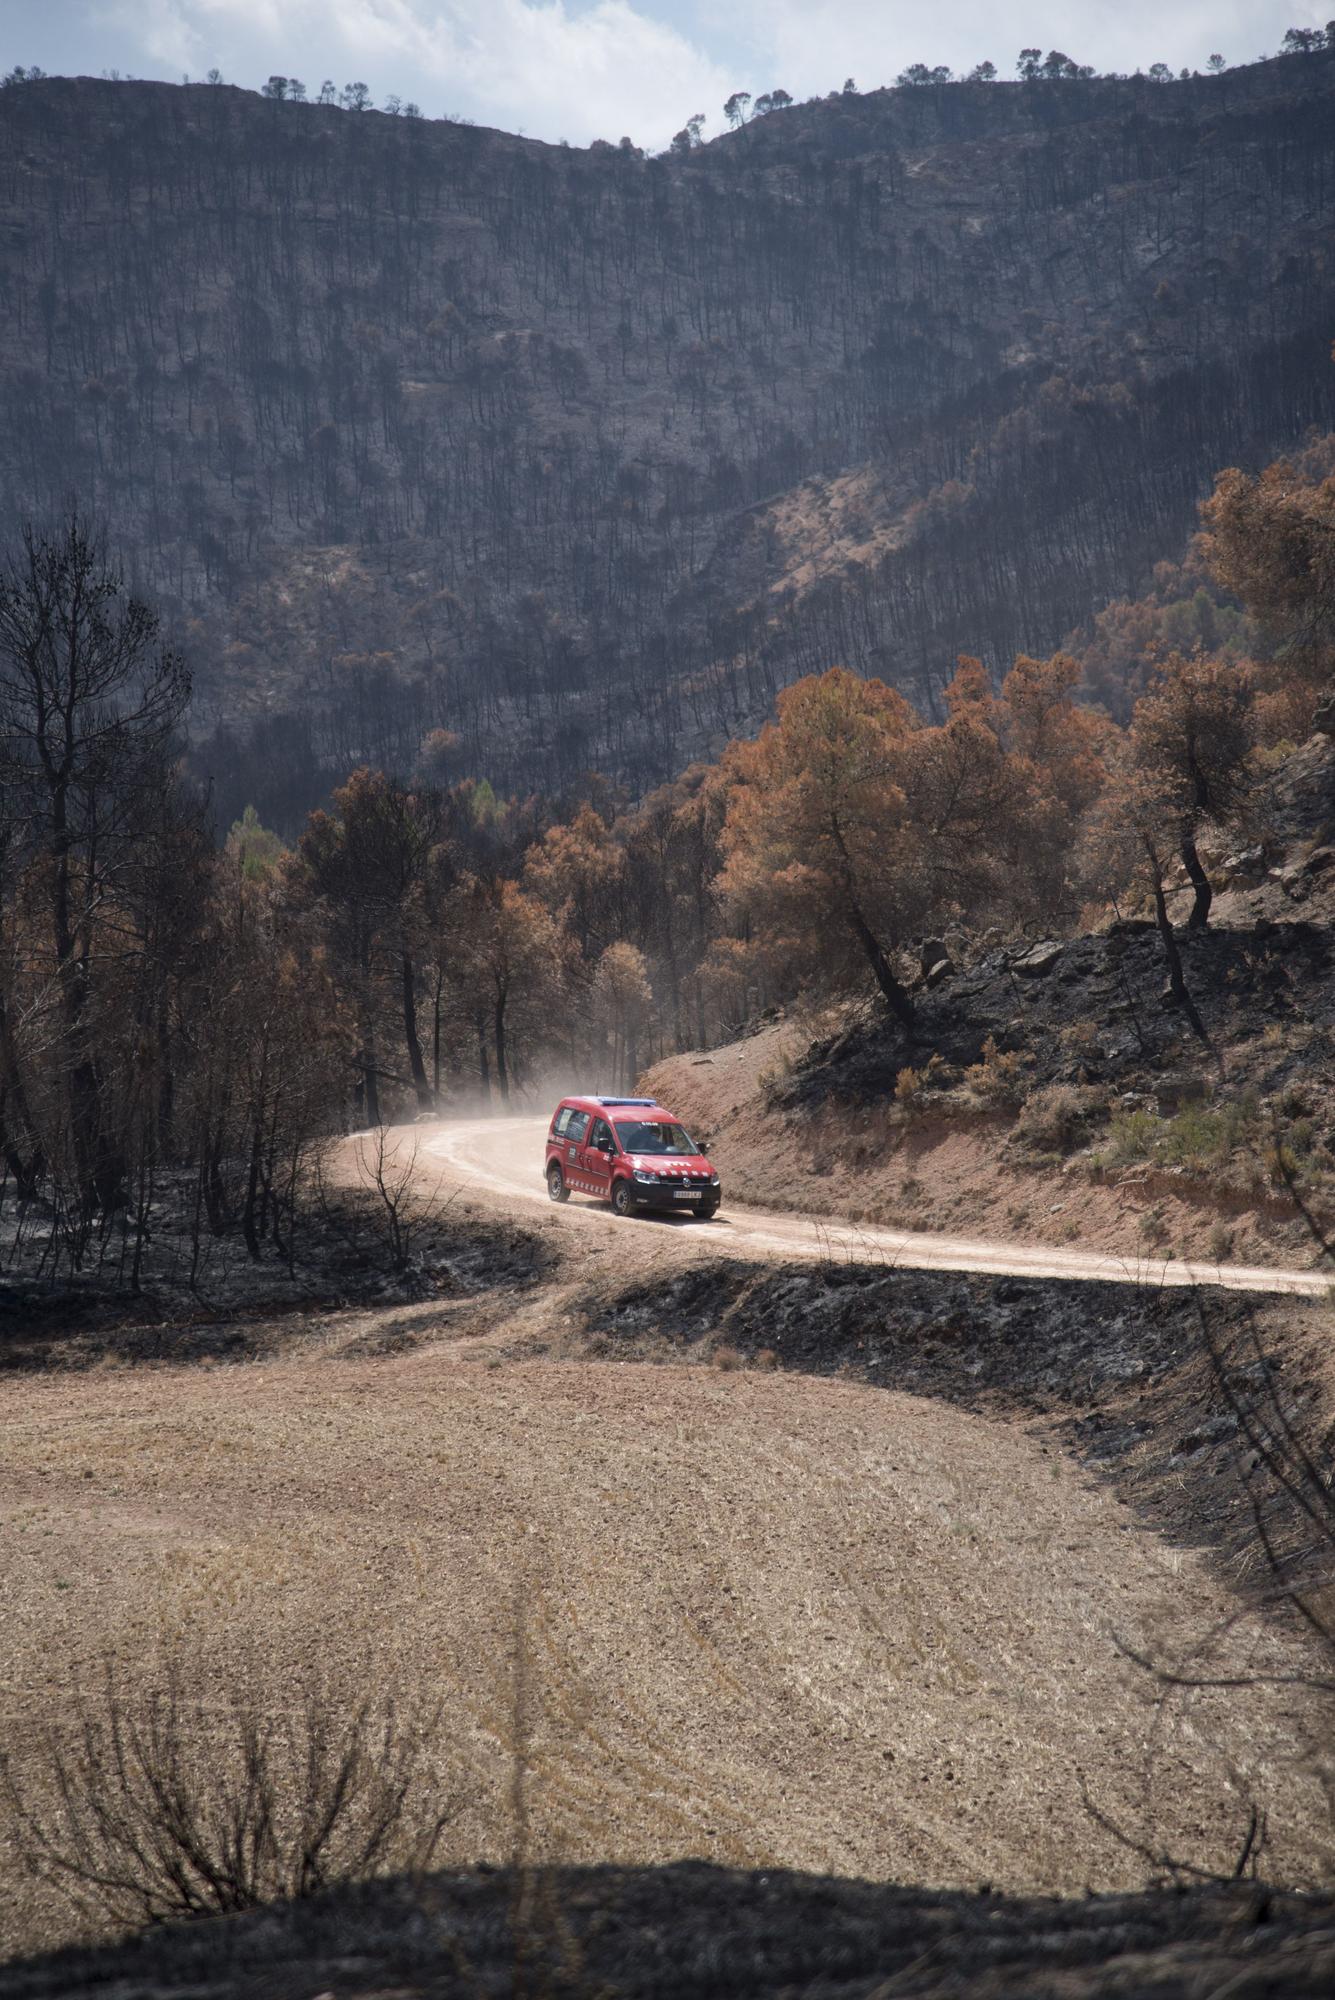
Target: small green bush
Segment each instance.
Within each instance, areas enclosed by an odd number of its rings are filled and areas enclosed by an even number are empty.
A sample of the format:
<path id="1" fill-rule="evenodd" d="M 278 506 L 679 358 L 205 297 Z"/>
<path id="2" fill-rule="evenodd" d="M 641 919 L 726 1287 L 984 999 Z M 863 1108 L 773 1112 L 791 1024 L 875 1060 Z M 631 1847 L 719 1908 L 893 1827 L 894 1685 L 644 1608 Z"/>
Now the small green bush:
<path id="1" fill-rule="evenodd" d="M 1200 1103 L 1185 1106 L 1171 1119 L 1165 1122 L 1157 1147 L 1158 1157 L 1166 1163 L 1194 1167 L 1223 1165 L 1237 1148 L 1251 1137 L 1258 1118 L 1258 1108 L 1254 1098 L 1245 1096 L 1238 1100 L 1217 1106 Z"/>
<path id="2" fill-rule="evenodd" d="M 1151 1158 L 1162 1123 L 1146 1109 L 1115 1112 L 1110 1122 L 1106 1156 L 1113 1165 L 1131 1164 Z"/>
<path id="3" fill-rule="evenodd" d="M 1312 1118 L 1304 1116 L 1295 1119 L 1285 1137 L 1285 1143 L 1295 1155 L 1304 1160 L 1310 1159 L 1316 1144 L 1315 1124 Z"/>
<path id="4" fill-rule="evenodd" d="M 1184 1105 L 1173 1117 L 1161 1119 L 1145 1109 L 1115 1113 L 1110 1124 L 1105 1161 L 1116 1166 L 1148 1161 L 1200 1171 L 1225 1166 L 1240 1147 L 1255 1146 L 1263 1114 L 1255 1093 L 1246 1092 L 1226 1103 L 1197 1102 Z"/>

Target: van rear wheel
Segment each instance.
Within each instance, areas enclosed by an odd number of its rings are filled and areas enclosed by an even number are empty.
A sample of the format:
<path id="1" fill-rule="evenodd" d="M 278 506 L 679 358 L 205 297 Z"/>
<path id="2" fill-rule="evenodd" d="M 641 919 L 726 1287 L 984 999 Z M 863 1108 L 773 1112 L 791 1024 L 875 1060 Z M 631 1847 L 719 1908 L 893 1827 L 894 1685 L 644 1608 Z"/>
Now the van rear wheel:
<path id="1" fill-rule="evenodd" d="M 547 1174 L 548 1193 L 552 1201 L 562 1203 L 569 1199 L 569 1190 L 564 1181 L 562 1170 L 559 1164 L 553 1163 Z"/>

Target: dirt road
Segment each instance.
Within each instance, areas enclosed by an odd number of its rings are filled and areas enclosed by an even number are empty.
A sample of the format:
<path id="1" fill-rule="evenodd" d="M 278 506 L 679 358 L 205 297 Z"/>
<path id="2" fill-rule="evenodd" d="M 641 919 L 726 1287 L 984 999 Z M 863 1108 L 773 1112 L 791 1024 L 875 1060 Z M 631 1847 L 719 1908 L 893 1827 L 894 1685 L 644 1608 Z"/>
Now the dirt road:
<path id="1" fill-rule="evenodd" d="M 628 1269 L 659 1265 L 686 1257 L 727 1255 L 766 1260 L 801 1259 L 859 1261 L 918 1269 L 1125 1283 L 1150 1287 L 1208 1285 L 1249 1292 L 1325 1297 L 1331 1289 L 1330 1275 L 1319 1271 L 1210 1264 L 1149 1257 L 1134 1259 L 1076 1250 L 875 1228 L 792 1213 L 738 1207 L 726 1202 L 718 1217 L 706 1224 L 694 1217 L 644 1216 L 614 1224 L 606 1205 L 574 1196 L 565 1207 L 551 1204 L 542 1176 L 545 1118 L 483 1119 L 457 1124 L 423 1139 L 424 1166 L 440 1163 L 444 1179 L 461 1182 L 474 1198 L 514 1215 L 516 1203 L 540 1205 L 564 1231 L 598 1229 Z"/>

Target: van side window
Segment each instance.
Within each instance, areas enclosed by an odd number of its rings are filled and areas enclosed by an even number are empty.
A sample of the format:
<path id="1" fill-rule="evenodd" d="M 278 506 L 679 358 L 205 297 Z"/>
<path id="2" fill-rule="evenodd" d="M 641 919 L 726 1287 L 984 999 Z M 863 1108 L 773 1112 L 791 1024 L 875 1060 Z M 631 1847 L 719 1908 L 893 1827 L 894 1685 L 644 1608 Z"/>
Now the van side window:
<path id="1" fill-rule="evenodd" d="M 609 1126 L 603 1119 L 597 1119 L 594 1124 L 589 1143 L 594 1148 L 603 1147 L 613 1150 L 613 1143 L 612 1134 Z"/>
<path id="2" fill-rule="evenodd" d="M 572 1107 L 562 1107 L 557 1113 L 553 1125 L 553 1135 L 557 1138 L 564 1138 L 572 1116 Z"/>
<path id="3" fill-rule="evenodd" d="M 578 1111 L 571 1111 L 569 1121 L 564 1136 L 567 1140 L 577 1143 L 582 1142 L 589 1123 L 590 1113 Z"/>

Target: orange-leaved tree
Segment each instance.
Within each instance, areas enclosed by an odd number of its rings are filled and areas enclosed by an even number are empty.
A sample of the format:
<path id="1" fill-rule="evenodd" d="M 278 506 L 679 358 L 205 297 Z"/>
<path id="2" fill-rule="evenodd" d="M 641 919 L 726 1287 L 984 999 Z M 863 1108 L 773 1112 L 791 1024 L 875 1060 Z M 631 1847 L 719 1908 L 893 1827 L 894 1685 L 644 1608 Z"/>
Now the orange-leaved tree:
<path id="1" fill-rule="evenodd" d="M 949 718 L 943 726 L 916 729 L 907 742 L 901 768 L 917 861 L 924 878 L 924 902 L 936 915 L 1025 900 L 1024 882 L 1030 868 L 1044 800 L 1030 762 L 1009 752 L 1003 739 L 1005 706 L 994 698 L 982 663 L 965 656 L 945 693 Z"/>
<path id="2" fill-rule="evenodd" d="M 1212 497 L 1202 506 L 1202 551 L 1217 580 L 1238 596 L 1276 643 L 1279 657 L 1298 678 L 1317 688 L 1335 673 L 1335 477 L 1329 476 L 1329 441 L 1304 462 L 1278 461 L 1254 478 L 1233 467 L 1218 475 Z"/>
<path id="3" fill-rule="evenodd" d="M 1136 705 L 1130 729 L 1134 764 L 1150 780 L 1194 891 L 1189 927 L 1200 928 L 1207 924 L 1214 892 L 1198 850 L 1197 839 L 1203 825 L 1229 826 L 1243 813 L 1253 784 L 1252 677 L 1247 667 L 1209 658 L 1188 658 L 1174 652 L 1161 663 L 1155 683 Z"/>
<path id="4" fill-rule="evenodd" d="M 605 1047 L 611 1046 L 611 1081 L 614 1087 L 635 1087 L 639 1069 L 639 1053 L 644 1032 L 652 1017 L 653 995 L 643 952 L 631 942 L 620 940 L 608 946 L 597 963 L 592 992 L 594 1018 Z"/>
<path id="5" fill-rule="evenodd" d="M 530 848 L 524 861 L 523 882 L 527 892 L 538 897 L 552 915 L 572 933 L 583 956 L 591 962 L 619 936 L 625 854 L 594 805 L 584 803 L 568 823 L 557 822 Z"/>
<path id="6" fill-rule="evenodd" d="M 1180 835 L 1180 809 L 1173 783 L 1160 768 L 1138 761 L 1133 743 L 1123 739 L 1110 760 L 1109 780 L 1083 831 L 1086 876 L 1114 901 L 1129 887 L 1150 897 L 1168 972 L 1171 997 L 1202 1041 L 1209 1045 L 1209 1035 L 1186 982 L 1183 962 L 1166 901 L 1167 859 L 1172 841 Z"/>
<path id="7" fill-rule="evenodd" d="M 1002 728 L 1008 747 L 1042 775 L 1046 788 L 1074 823 L 1092 805 L 1106 782 L 1106 759 L 1114 728 L 1099 710 L 1079 705 L 1073 697 L 1081 681 L 1081 664 L 1070 654 L 1059 651 L 1045 660 L 1019 655 L 1003 683 L 1001 692 Z"/>
<path id="8" fill-rule="evenodd" d="M 1018 786 L 1021 801 L 1012 823 L 1025 834 L 1017 885 L 1025 888 L 1031 907 L 1051 913 L 1071 898 L 1072 864 L 1078 831 L 1107 782 L 1107 759 L 1118 732 L 1105 714 L 1077 703 L 1074 697 L 1081 680 L 1081 665 L 1068 653 L 1058 652 L 1043 660 L 1020 654 L 1003 682 L 998 709 L 998 724 L 1004 743 L 1025 774 Z"/>
<path id="9" fill-rule="evenodd" d="M 837 977 L 852 961 L 868 967 L 889 1007 L 906 1027 L 914 1026 L 914 1006 L 891 961 L 896 945 L 924 919 L 931 890 L 906 794 L 907 763 L 916 722 L 906 700 L 887 684 L 835 669 L 796 683 L 779 696 L 778 719 L 751 742 L 733 744 L 724 759 L 731 788 L 722 838 L 726 860 L 720 887 L 736 917 L 768 931 L 772 945 L 788 955 L 793 965 Z"/>

